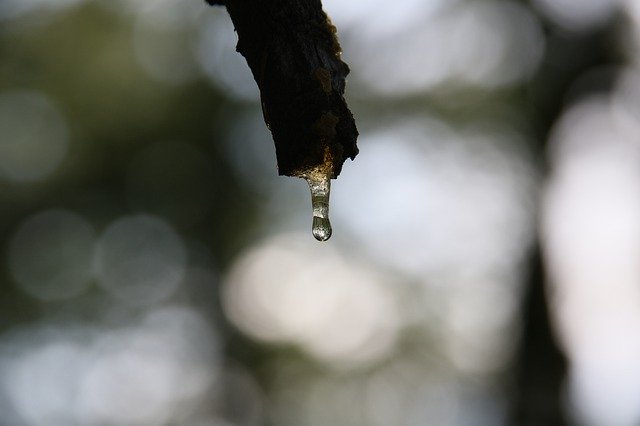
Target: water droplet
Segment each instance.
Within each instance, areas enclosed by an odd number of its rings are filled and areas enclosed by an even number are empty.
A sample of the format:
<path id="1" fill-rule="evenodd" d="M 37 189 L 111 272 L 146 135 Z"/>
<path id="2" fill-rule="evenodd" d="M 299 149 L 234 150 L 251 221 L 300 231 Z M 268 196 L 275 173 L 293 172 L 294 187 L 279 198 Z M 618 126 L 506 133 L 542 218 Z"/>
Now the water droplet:
<path id="1" fill-rule="evenodd" d="M 331 225 L 328 218 L 323 218 L 315 216 L 313 218 L 312 232 L 314 237 L 319 241 L 325 241 L 329 239 L 331 235 L 332 231 Z"/>
<path id="2" fill-rule="evenodd" d="M 319 241 L 327 241 L 331 236 L 332 230 L 328 215 L 329 211 L 330 181 L 330 177 L 324 173 L 314 172 L 303 176 L 309 185 L 311 193 L 313 214 L 312 231 L 313 236 Z"/>

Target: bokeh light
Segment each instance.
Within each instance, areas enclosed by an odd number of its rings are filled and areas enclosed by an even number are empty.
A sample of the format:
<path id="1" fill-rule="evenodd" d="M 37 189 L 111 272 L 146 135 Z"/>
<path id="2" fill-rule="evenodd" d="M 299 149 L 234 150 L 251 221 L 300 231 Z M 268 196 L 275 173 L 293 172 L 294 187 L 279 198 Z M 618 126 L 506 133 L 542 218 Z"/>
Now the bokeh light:
<path id="1" fill-rule="evenodd" d="M 78 385 L 78 372 L 83 370 L 86 359 L 81 349 L 69 342 L 51 342 L 40 347 L 34 348 L 20 359 L 14 359 L 11 366 L 5 366 L 7 370 L 4 384 L 9 390 L 9 397 L 16 410 L 22 414 L 30 425 L 64 424 L 74 423 L 74 412 L 69 411 L 70 403 L 75 397 Z"/>
<path id="2" fill-rule="evenodd" d="M 0 93 L 0 133 L 2 137 L 0 141 L 0 178 L 21 182 L 37 181 L 46 177 L 58 167 L 64 158 L 69 146 L 69 132 L 65 121 L 59 110 L 48 97 L 38 92 L 16 90 L 8 92 Z"/>
<path id="3" fill-rule="evenodd" d="M 453 268 L 460 274 L 473 274 L 495 268 L 507 268 L 523 254 L 523 242 L 529 238 L 531 218 L 527 210 L 534 196 L 535 175 L 528 164 L 522 136 L 507 129 L 483 134 L 481 129 L 471 128 L 465 131 L 454 131 L 437 119 L 425 117 L 400 122 L 375 133 L 362 135 L 362 144 L 368 148 L 359 156 L 359 171 L 345 170 L 340 186 L 335 184 L 333 212 L 339 227 L 341 223 L 358 238 L 362 247 L 378 260 L 412 272 L 437 274 L 439 270 Z M 380 174 L 380 168 L 385 168 L 388 173 Z M 498 232 L 507 228 L 510 232 Z"/>
<path id="4" fill-rule="evenodd" d="M 224 152 L 230 164 L 240 180 L 246 185 L 255 191 L 256 195 L 265 195 L 276 191 L 282 180 L 273 171 L 277 165 L 276 160 L 275 150 L 270 142 L 271 135 L 265 125 L 261 109 L 257 107 L 249 110 L 243 114 L 236 117 L 224 141 Z"/>
<path id="5" fill-rule="evenodd" d="M 399 311 L 384 280 L 337 253 L 328 252 L 319 248 L 305 236 L 292 235 L 271 241 L 239 258 L 231 270 L 225 284 L 224 305 L 227 315 L 241 329 L 255 338 L 269 342 L 294 343 L 322 360 L 350 363 L 363 362 L 378 359 L 390 352 L 396 339 L 400 322 Z"/>
<path id="6" fill-rule="evenodd" d="M 118 219 L 106 229 L 98 240 L 96 252 L 96 267 L 100 285 L 116 297 L 131 305 L 146 305 L 156 303 L 167 298 L 175 291 L 185 274 L 186 252 L 182 239 L 167 223 L 153 216 L 147 215 L 134 215 Z"/>
<path id="7" fill-rule="evenodd" d="M 189 27 L 184 27 L 172 22 L 168 23 L 164 22 L 159 19 L 153 20 L 149 18 L 149 13 L 141 14 L 137 21 L 133 40 L 136 56 L 144 70 L 151 76 L 159 81 L 174 85 L 184 84 L 194 81 L 198 75 L 198 70 L 190 50 L 190 36 Z"/>
<path id="8" fill-rule="evenodd" d="M 196 49 L 198 63 L 205 74 L 216 86 L 235 99 L 242 101 L 257 101 L 259 97 L 259 92 L 244 58 L 236 52 L 235 47 L 238 40 L 232 23 L 227 13 L 221 7 L 219 9 L 210 10 L 200 27 Z"/>
<path id="9" fill-rule="evenodd" d="M 513 2 L 452 2 L 445 6 L 438 2 L 421 2 L 401 1 L 397 19 L 389 19 L 387 8 L 380 4 L 378 20 L 370 21 L 372 6 L 367 2 L 360 2 L 361 17 L 367 16 L 366 25 L 355 24 L 353 32 L 348 32 L 344 38 L 343 46 L 352 65 L 354 79 L 365 84 L 368 90 L 385 95 L 404 95 L 454 84 L 459 84 L 490 88 L 512 85 L 528 78 L 536 69 L 542 56 L 544 45 L 541 28 L 538 22 L 528 9 Z M 330 4 L 340 18 L 340 6 Z"/>
<path id="10" fill-rule="evenodd" d="M 553 145 L 554 175 L 547 192 L 543 229 L 551 275 L 554 283 L 553 300 L 557 307 L 557 317 L 560 335 L 572 362 L 570 388 L 573 407 L 580 423 L 597 425 L 609 422 L 618 425 L 633 425 L 640 421 L 640 370 L 637 360 L 640 355 L 640 289 L 637 284 L 640 279 L 640 199 L 638 195 L 640 188 L 640 145 L 637 138 L 640 122 L 624 120 L 614 112 L 626 109 L 619 103 L 612 109 L 614 99 L 600 97 L 582 101 L 567 111 L 554 131 Z"/>
<path id="11" fill-rule="evenodd" d="M 15 19 L 34 11 L 44 11 L 45 13 L 50 10 L 74 6 L 83 1 L 84 0 L 4 0 L 0 5 L 0 21 Z"/>
<path id="12" fill-rule="evenodd" d="M 306 426 L 539 425 L 634 426 L 640 422 L 640 162 L 640 2 L 633 0 L 396 0 L 323 0 L 323 5 L 337 27 L 343 58 L 350 68 L 345 95 L 358 125 L 360 153 L 332 184 L 331 209 L 333 237 L 320 245 L 311 236 L 311 200 L 306 182 L 278 175 L 275 150 L 260 107 L 259 91 L 244 58 L 235 50 L 239 38 L 225 8 L 197 0 L 0 0 L 0 284 L 0 425 L 15 426 Z"/>
<path id="13" fill-rule="evenodd" d="M 418 362 L 406 362 L 390 364 L 373 374 L 353 377 L 335 376 L 317 376 L 304 380 L 288 380 L 275 397 L 274 422 L 284 425 L 307 424 L 315 426 L 326 424 L 347 424 L 357 426 L 380 426 L 391 423 L 406 426 L 419 426 L 431 421 L 444 426 L 472 424 L 487 426 L 503 423 L 497 395 L 491 390 L 465 383 L 456 382 L 450 377 L 440 376 L 436 373 L 430 374 L 425 368 L 425 360 Z"/>
<path id="14" fill-rule="evenodd" d="M 19 227 L 10 241 L 8 262 L 12 275 L 21 288 L 30 295 L 42 300 L 58 300 L 71 298 L 76 296 L 88 287 L 93 277 L 93 255 L 95 240 L 95 230 L 83 217 L 71 212 L 62 210 L 53 210 L 36 214 L 26 219 Z"/>
<path id="15" fill-rule="evenodd" d="M 137 329 L 127 330 L 106 335 L 94 348 L 93 361 L 89 365 L 79 384 L 79 423 L 89 424 L 109 422 L 120 424 L 163 424 L 180 417 L 180 407 L 202 397 L 212 383 L 214 371 L 210 367 L 213 345 L 211 333 L 202 317 L 187 309 L 172 308 L 150 313 Z"/>
<path id="16" fill-rule="evenodd" d="M 19 425 L 111 424 L 148 425 L 187 421 L 196 414 L 193 408 L 203 401 L 214 382 L 217 372 L 219 352 L 217 336 L 201 315 L 189 308 L 175 306 L 152 311 L 140 320 L 122 328 L 109 330 L 68 325 L 58 328 L 37 326 L 17 334 L 0 336 L 3 349 L 0 354 L 0 386 L 16 416 L 12 424 Z"/>
<path id="17" fill-rule="evenodd" d="M 620 0 L 533 0 L 533 5 L 556 23 L 570 30 L 577 31 L 583 31 L 590 27 L 603 25 L 607 20 L 612 18 L 618 7 L 623 2 Z"/>

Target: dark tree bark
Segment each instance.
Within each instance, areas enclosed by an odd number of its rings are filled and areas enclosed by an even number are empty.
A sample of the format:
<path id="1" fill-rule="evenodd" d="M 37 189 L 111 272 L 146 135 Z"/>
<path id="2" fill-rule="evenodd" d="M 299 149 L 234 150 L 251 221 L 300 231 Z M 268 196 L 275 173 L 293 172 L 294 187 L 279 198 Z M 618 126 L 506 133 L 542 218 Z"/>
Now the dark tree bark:
<path id="1" fill-rule="evenodd" d="M 563 426 L 570 423 L 563 409 L 563 388 L 568 360 L 557 345 L 550 320 L 548 302 L 545 289 L 548 285 L 545 278 L 545 267 L 540 245 L 536 244 L 531 260 L 531 268 L 524 303 L 524 326 L 520 349 L 517 360 L 515 388 L 512 398 L 511 414 L 508 424 L 515 426 Z M 589 96 L 598 91 L 607 92 L 613 80 L 601 79 L 597 85 L 582 86 L 580 95 L 575 90 L 575 82 L 592 70 L 615 67 L 624 62 L 610 42 L 618 35 L 618 24 L 613 20 L 607 26 L 595 29 L 592 33 L 570 33 L 549 27 L 545 57 L 529 90 L 532 115 L 539 137 L 539 144 L 535 147 L 545 170 L 549 166 L 544 162 L 546 146 L 552 127 L 559 118 L 570 97 Z"/>
<path id="2" fill-rule="evenodd" d="M 567 425 L 562 407 L 562 390 L 567 361 L 556 344 L 552 329 L 545 291 L 544 274 L 539 244 L 532 253 L 531 268 L 524 308 L 524 326 L 516 373 L 516 389 L 509 424 L 515 426 L 562 426 Z"/>
<path id="3" fill-rule="evenodd" d="M 239 37 L 237 49 L 246 59 L 260 90 L 264 119 L 272 133 L 275 144 L 279 175 L 301 176 L 312 170 L 319 170 L 333 178 L 338 177 L 345 159 L 354 159 L 358 152 L 356 141 L 358 134 L 353 117 L 344 100 L 345 78 L 350 69 L 340 58 L 340 48 L 336 35 L 336 30 L 323 10 L 320 0 L 206 0 L 211 4 L 221 4 L 226 6 Z"/>

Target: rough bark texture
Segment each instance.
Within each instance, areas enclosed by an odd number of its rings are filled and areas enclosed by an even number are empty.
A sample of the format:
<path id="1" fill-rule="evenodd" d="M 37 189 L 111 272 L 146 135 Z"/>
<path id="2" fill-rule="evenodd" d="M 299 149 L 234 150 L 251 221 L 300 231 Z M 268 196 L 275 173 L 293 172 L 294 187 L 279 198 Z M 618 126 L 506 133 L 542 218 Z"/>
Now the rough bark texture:
<path id="1" fill-rule="evenodd" d="M 222 4 L 226 6 L 239 37 L 237 49 L 246 59 L 260 90 L 264 119 L 272 133 L 275 144 L 279 175 L 299 176 L 313 169 L 319 169 L 329 173 L 333 179 L 338 176 L 345 160 L 356 156 L 358 152 L 356 141 L 358 134 L 353 117 L 344 99 L 345 78 L 350 69 L 340 58 L 340 48 L 335 34 L 336 30 L 323 10 L 320 0 L 206 0 L 211 4 Z"/>

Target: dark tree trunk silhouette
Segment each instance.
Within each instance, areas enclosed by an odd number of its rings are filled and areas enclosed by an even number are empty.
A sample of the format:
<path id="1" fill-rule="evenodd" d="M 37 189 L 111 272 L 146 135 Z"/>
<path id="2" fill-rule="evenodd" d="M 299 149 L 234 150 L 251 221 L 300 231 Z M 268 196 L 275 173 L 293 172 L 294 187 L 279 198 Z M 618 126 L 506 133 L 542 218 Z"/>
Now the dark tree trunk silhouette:
<path id="1" fill-rule="evenodd" d="M 524 328 L 516 364 L 515 391 L 513 395 L 509 424 L 515 426 L 536 426 L 540 425 L 561 426 L 569 423 L 563 409 L 563 384 L 565 379 L 568 361 L 557 345 L 549 317 L 549 311 L 545 288 L 549 285 L 546 279 L 546 269 L 538 240 L 531 256 L 529 274 L 523 307 Z M 608 91 L 613 80 L 599 80 L 600 86 L 584 86 L 583 93 L 576 92 L 574 83 L 591 70 L 618 64 L 623 61 L 617 52 L 611 49 L 611 41 L 616 33 L 616 22 L 612 21 L 609 25 L 587 33 L 567 33 L 549 26 L 545 58 L 529 90 L 529 99 L 532 121 L 535 126 L 539 143 L 535 146 L 543 171 L 548 169 L 546 162 L 546 146 L 552 127 L 561 115 L 566 104 L 578 97 L 591 95 L 595 91 Z"/>
<path id="2" fill-rule="evenodd" d="M 537 243 L 531 256 L 531 269 L 525 299 L 523 316 L 524 322 L 521 344 L 517 361 L 515 384 L 516 392 L 513 402 L 513 410 L 510 424 L 514 426 L 561 426 L 566 424 L 562 409 L 561 400 L 562 385 L 566 369 L 566 361 L 555 342 L 549 317 L 549 313 L 545 291 L 544 273 L 539 245 Z"/>

